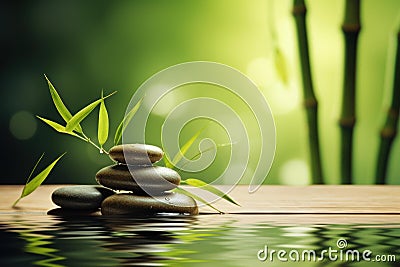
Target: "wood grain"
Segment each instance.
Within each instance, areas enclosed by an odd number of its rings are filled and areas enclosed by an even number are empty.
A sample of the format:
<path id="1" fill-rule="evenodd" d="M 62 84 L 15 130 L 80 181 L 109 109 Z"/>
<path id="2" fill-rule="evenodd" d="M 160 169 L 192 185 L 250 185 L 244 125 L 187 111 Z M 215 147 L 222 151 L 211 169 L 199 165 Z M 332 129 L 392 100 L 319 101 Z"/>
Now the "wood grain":
<path id="1" fill-rule="evenodd" d="M 288 221 L 299 220 L 304 222 L 308 218 L 312 221 L 335 221 L 339 222 L 358 221 L 380 223 L 400 223 L 400 186 L 378 185 L 328 185 L 294 186 L 267 185 L 262 187 L 256 192 L 252 194 L 248 193 L 248 186 L 242 185 L 236 187 L 229 193 L 236 201 L 240 203 L 241 207 L 233 205 L 223 200 L 220 200 L 212 204 L 232 216 L 246 215 L 251 220 L 256 221 L 262 218 L 254 215 L 264 215 L 261 217 L 283 222 Z M 0 189 L 0 217 L 6 215 L 31 213 L 44 214 L 49 210 L 56 207 L 51 201 L 50 196 L 55 189 L 65 185 L 43 185 L 36 191 L 21 201 L 16 208 L 10 207 L 22 190 L 21 185 L 2 185 Z M 200 212 L 210 217 L 214 211 L 205 206 L 200 206 Z M 219 186 L 223 188 L 227 186 Z"/>

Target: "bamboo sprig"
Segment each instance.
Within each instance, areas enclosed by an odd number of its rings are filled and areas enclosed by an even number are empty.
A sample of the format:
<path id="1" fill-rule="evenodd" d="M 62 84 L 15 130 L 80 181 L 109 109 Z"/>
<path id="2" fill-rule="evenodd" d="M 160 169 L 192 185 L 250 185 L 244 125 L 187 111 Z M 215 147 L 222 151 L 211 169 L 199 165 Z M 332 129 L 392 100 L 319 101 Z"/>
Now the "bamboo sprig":
<path id="1" fill-rule="evenodd" d="M 315 96 L 313 86 L 310 63 L 306 22 L 306 6 L 304 0 L 294 0 L 293 8 L 292 12 L 295 19 L 298 39 L 298 43 L 302 75 L 303 91 L 304 105 L 307 113 L 308 129 L 312 178 L 314 184 L 323 184 L 323 175 L 321 163 L 320 149 L 318 129 L 318 102 Z"/>
<path id="2" fill-rule="evenodd" d="M 355 109 L 356 91 L 356 69 L 358 36 L 360 31 L 360 0 L 347 0 L 345 3 L 345 14 L 344 21 L 342 25 L 342 30 L 344 34 L 345 43 L 344 66 L 344 73 L 343 88 L 341 117 L 339 123 L 341 130 L 341 176 L 343 184 L 352 184 L 352 170 L 353 138 L 353 131 L 356 119 Z"/>
<path id="3" fill-rule="evenodd" d="M 394 81 L 392 91 L 392 98 L 391 105 L 388 111 L 385 123 L 380 133 L 380 137 L 381 137 L 378 157 L 377 161 L 376 180 L 377 184 L 386 184 L 387 168 L 392 144 L 397 134 L 397 130 L 399 114 L 400 106 L 400 29 L 397 35 L 397 45 L 395 66 L 394 77 Z"/>
<path id="4" fill-rule="evenodd" d="M 66 127 L 60 124 L 51 120 L 38 116 L 39 119 L 60 133 L 71 135 L 92 145 L 98 149 L 102 153 L 109 155 L 109 152 L 102 147 L 107 141 L 109 134 L 109 115 L 105 103 L 105 99 L 113 95 L 116 91 L 106 96 L 101 93 L 101 98 L 91 103 L 80 110 L 74 115 L 69 111 L 55 88 L 45 75 L 49 87 L 53 102 L 57 110 L 66 123 Z M 30 179 L 32 175 L 43 156 L 39 158 L 27 180 L 20 197 L 13 203 L 14 208 L 20 200 L 33 192 L 42 184 L 58 161 L 66 153 L 64 153 L 44 170 L 32 179 Z M 98 145 L 92 141 L 89 137 L 85 135 L 80 124 L 98 105 L 100 105 L 98 121 Z M 190 186 L 196 187 L 209 192 L 236 205 L 240 205 L 231 198 L 228 194 L 209 184 L 199 179 L 192 178 L 182 181 L 182 184 L 186 184 Z M 124 117 L 115 132 L 114 145 L 118 145 L 127 126 L 133 118 L 141 105 L 143 96 Z M 180 150 L 171 163 L 167 157 L 164 158 L 166 167 L 174 168 L 185 155 L 190 148 L 195 142 L 201 133 L 206 127 L 205 127 L 189 139 L 189 140 Z M 198 201 L 202 202 L 220 213 L 224 213 L 212 205 L 202 198 L 178 186 L 175 190 L 193 198 Z M 226 144 L 222 144 L 218 146 L 226 146 Z"/>

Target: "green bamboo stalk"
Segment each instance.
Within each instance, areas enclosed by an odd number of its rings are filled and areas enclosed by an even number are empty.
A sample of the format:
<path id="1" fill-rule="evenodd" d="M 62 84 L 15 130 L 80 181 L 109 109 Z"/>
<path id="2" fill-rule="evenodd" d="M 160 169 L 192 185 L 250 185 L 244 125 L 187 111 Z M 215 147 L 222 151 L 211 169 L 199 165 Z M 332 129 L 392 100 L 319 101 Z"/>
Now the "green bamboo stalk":
<path id="1" fill-rule="evenodd" d="M 392 144 L 397 134 L 397 130 L 399 114 L 400 106 L 400 30 L 397 35 L 397 46 L 395 66 L 394 77 L 394 82 L 392 90 L 392 100 L 391 105 L 388 111 L 385 123 L 380 133 L 380 137 L 381 137 L 378 157 L 377 161 L 376 180 L 377 184 L 386 184 L 387 168 Z"/>
<path id="2" fill-rule="evenodd" d="M 345 61 L 344 70 L 343 93 L 341 118 L 339 122 L 341 129 L 341 175 L 343 184 L 352 184 L 352 170 L 353 138 L 353 131 L 356 120 L 355 110 L 356 90 L 356 72 L 357 50 L 357 43 L 360 30 L 360 0 L 345 0 L 345 15 L 344 22 L 342 26 L 342 30 L 345 38 Z"/>
<path id="3" fill-rule="evenodd" d="M 298 39 L 298 43 L 302 75 L 303 91 L 304 105 L 306 110 L 308 126 L 309 143 L 311 163 L 311 170 L 313 182 L 315 184 L 323 184 L 323 176 L 321 162 L 318 128 L 318 102 L 315 96 L 313 86 L 310 65 L 308 42 L 306 23 L 306 6 L 304 0 L 294 0 L 292 13 L 295 19 Z"/>

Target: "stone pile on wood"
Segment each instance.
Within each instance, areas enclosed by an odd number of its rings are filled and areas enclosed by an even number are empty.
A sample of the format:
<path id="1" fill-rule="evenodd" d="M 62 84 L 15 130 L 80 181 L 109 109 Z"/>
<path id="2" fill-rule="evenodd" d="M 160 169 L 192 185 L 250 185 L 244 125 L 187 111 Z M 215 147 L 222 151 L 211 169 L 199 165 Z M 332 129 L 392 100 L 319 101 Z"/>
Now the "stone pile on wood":
<path id="1" fill-rule="evenodd" d="M 52 195 L 52 199 L 55 204 L 61 207 L 61 211 L 71 212 L 72 211 L 85 211 L 92 212 L 101 209 L 102 215 L 134 215 L 138 216 L 151 214 L 162 213 L 197 214 L 198 208 L 194 199 L 184 194 L 170 192 L 179 185 L 181 178 L 177 172 L 169 168 L 152 165 L 162 159 L 163 155 L 163 151 L 158 147 L 150 145 L 138 144 L 125 144 L 116 146 L 110 149 L 109 154 L 116 164 L 101 169 L 96 175 L 96 181 L 101 185 L 78 185 L 63 187 L 54 191 Z"/>

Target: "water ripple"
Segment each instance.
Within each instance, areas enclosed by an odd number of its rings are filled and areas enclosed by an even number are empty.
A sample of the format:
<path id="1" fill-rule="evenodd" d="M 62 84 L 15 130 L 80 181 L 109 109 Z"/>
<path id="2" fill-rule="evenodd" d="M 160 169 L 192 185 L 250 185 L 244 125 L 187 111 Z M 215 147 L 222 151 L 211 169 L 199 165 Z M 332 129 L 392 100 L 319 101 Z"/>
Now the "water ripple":
<path id="1" fill-rule="evenodd" d="M 342 238 L 347 241 L 349 249 L 370 250 L 375 254 L 400 254 L 400 225 L 275 225 L 268 222 L 262 223 L 252 223 L 247 220 L 243 221 L 240 216 L 199 216 L 195 217 L 181 216 L 161 216 L 153 218 L 130 218 L 95 216 L 90 217 L 66 218 L 51 216 L 31 215 L 27 218 L 8 216 L 0 218 L 0 249 L 1 253 L 0 266 L 150 266 L 259 266 L 279 266 L 283 262 L 262 262 L 257 259 L 257 252 L 266 245 L 272 249 L 289 251 L 312 249 L 318 251 L 331 247 L 337 249 L 337 239 Z M 344 265 L 337 262 L 330 262 L 326 259 L 321 262 L 294 262 L 295 266 L 333 266 Z M 361 266 L 361 262 L 346 262 L 346 266 Z M 379 266 L 397 266 L 395 262 L 379 263 Z"/>

